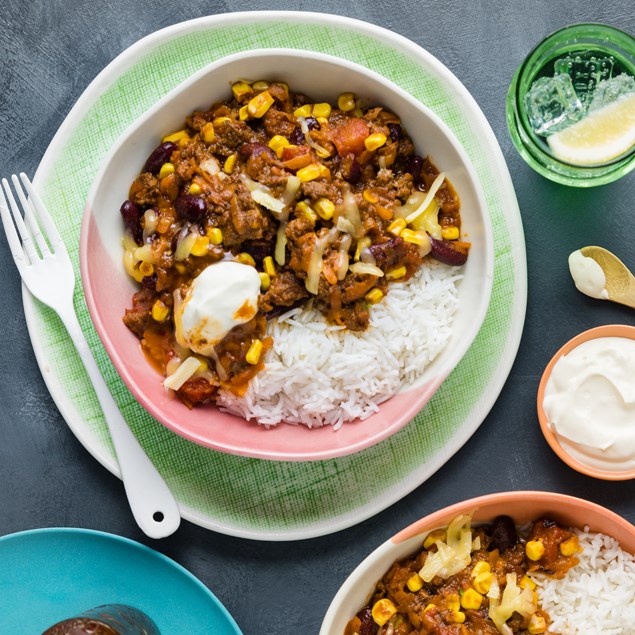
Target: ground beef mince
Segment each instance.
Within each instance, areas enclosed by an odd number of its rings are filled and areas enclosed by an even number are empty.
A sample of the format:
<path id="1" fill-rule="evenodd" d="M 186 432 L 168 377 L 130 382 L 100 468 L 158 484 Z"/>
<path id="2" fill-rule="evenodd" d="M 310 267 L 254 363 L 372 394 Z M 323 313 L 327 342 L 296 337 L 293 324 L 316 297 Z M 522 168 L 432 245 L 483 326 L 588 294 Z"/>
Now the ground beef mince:
<path id="1" fill-rule="evenodd" d="M 368 603 L 347 624 L 344 635 L 498 635 L 502 634 L 535 635 L 549 632 L 549 615 L 539 607 L 530 573 L 539 571 L 560 579 L 578 563 L 579 544 L 576 535 L 549 519 L 539 519 L 519 535 L 511 517 L 500 516 L 490 524 L 474 528 L 470 527 L 470 516 L 456 517 L 446 530 L 433 530 L 424 540 L 422 549 L 413 555 L 395 563 L 377 584 Z"/>
<path id="2" fill-rule="evenodd" d="M 198 275 L 218 261 L 233 260 L 256 267 L 262 284 L 255 318 L 230 330 L 208 358 L 197 355 L 201 366 L 180 382 L 175 394 L 189 407 L 213 403 L 220 386 L 242 395 L 249 381 L 263 366 L 263 357 L 272 342 L 267 336 L 267 320 L 309 301 L 331 322 L 357 332 L 368 328 L 373 305 L 389 293 L 391 284 L 408 280 L 429 256 L 453 265 L 464 263 L 470 246 L 461 241 L 460 204 L 456 192 L 428 157 L 418 155 L 398 116 L 373 103 L 367 106 L 354 94 L 343 93 L 334 105 L 291 92 L 285 83 L 235 82 L 230 98 L 187 116 L 183 129 L 169 132 L 147 159 L 120 210 L 125 227 L 125 263 L 128 273 L 142 286 L 122 319 L 139 340 L 150 361 L 169 378 L 193 352 L 183 348 L 176 336 L 175 297 L 183 298 Z"/>

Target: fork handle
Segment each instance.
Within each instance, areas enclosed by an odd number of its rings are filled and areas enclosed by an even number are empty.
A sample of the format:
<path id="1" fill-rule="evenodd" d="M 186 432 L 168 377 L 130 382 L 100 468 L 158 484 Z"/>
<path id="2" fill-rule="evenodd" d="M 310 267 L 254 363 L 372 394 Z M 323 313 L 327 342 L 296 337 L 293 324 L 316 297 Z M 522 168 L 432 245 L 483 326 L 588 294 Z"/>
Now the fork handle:
<path id="1" fill-rule="evenodd" d="M 145 534 L 152 538 L 161 538 L 171 535 L 179 527 L 181 516 L 175 499 L 164 480 L 151 461 L 128 426 L 110 392 L 103 378 L 84 335 L 74 310 L 59 313 L 61 318 L 79 354 L 88 374 L 102 408 L 114 446 L 129 504 L 136 522 Z"/>

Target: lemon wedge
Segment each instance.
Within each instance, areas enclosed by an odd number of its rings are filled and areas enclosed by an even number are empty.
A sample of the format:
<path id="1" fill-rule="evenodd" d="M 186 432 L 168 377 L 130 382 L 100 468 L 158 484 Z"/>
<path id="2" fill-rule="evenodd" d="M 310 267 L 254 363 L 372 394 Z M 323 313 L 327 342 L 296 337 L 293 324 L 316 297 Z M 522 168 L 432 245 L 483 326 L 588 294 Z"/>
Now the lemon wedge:
<path id="1" fill-rule="evenodd" d="M 635 144 L 635 94 L 630 94 L 590 114 L 580 121 L 549 137 L 548 142 L 552 152 L 557 159 L 576 165 L 600 165 L 616 159 L 631 149 Z"/>

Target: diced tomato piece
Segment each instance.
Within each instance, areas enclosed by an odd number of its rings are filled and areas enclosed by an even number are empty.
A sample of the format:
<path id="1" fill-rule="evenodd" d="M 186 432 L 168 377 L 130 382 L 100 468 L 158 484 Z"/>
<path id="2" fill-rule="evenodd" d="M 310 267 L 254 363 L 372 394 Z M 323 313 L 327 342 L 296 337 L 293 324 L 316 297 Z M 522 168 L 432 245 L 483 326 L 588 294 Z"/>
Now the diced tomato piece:
<path id="1" fill-rule="evenodd" d="M 364 141 L 369 136 L 370 132 L 369 128 L 366 122 L 358 118 L 352 118 L 345 124 L 336 128 L 333 134 L 333 142 L 337 149 L 340 156 L 350 153 L 357 155 L 361 154 L 365 149 Z"/>
<path id="2" fill-rule="evenodd" d="M 282 150 L 282 155 L 281 157 L 283 161 L 287 161 L 293 159 L 297 157 L 306 155 L 310 154 L 310 148 L 305 145 L 291 145 L 289 146 L 285 146 Z"/>
<path id="3" fill-rule="evenodd" d="M 283 148 L 282 155 L 283 164 L 285 168 L 294 171 L 296 171 L 314 162 L 314 158 L 309 147 L 307 146 L 294 146 Z"/>

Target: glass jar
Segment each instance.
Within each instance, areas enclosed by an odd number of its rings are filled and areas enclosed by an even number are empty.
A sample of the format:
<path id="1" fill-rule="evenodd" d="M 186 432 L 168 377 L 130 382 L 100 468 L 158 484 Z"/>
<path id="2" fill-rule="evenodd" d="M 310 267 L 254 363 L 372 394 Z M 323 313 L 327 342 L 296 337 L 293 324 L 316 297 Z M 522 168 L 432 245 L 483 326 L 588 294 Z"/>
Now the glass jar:
<path id="1" fill-rule="evenodd" d="M 536 80 L 542 77 L 553 77 L 555 73 L 554 63 L 561 58 L 593 54 L 600 58 L 611 58 L 619 71 L 635 77 L 635 38 L 620 30 L 610 26 L 598 24 L 578 24 L 563 28 L 551 34 L 536 46 L 516 72 L 511 83 L 507 97 L 506 114 L 508 127 L 514 144 L 525 161 L 536 171 L 550 180 L 570 186 L 589 187 L 605 184 L 621 178 L 635 167 L 635 147 L 611 161 L 597 165 L 575 165 L 559 159 L 552 153 L 546 140 L 535 132 L 530 124 L 525 101 L 525 97 Z"/>
<path id="2" fill-rule="evenodd" d="M 131 606 L 119 604 L 108 604 L 85 611 L 79 615 L 59 622 L 46 630 L 42 635 L 160 635 L 159 631 L 154 622 L 143 612 Z"/>

